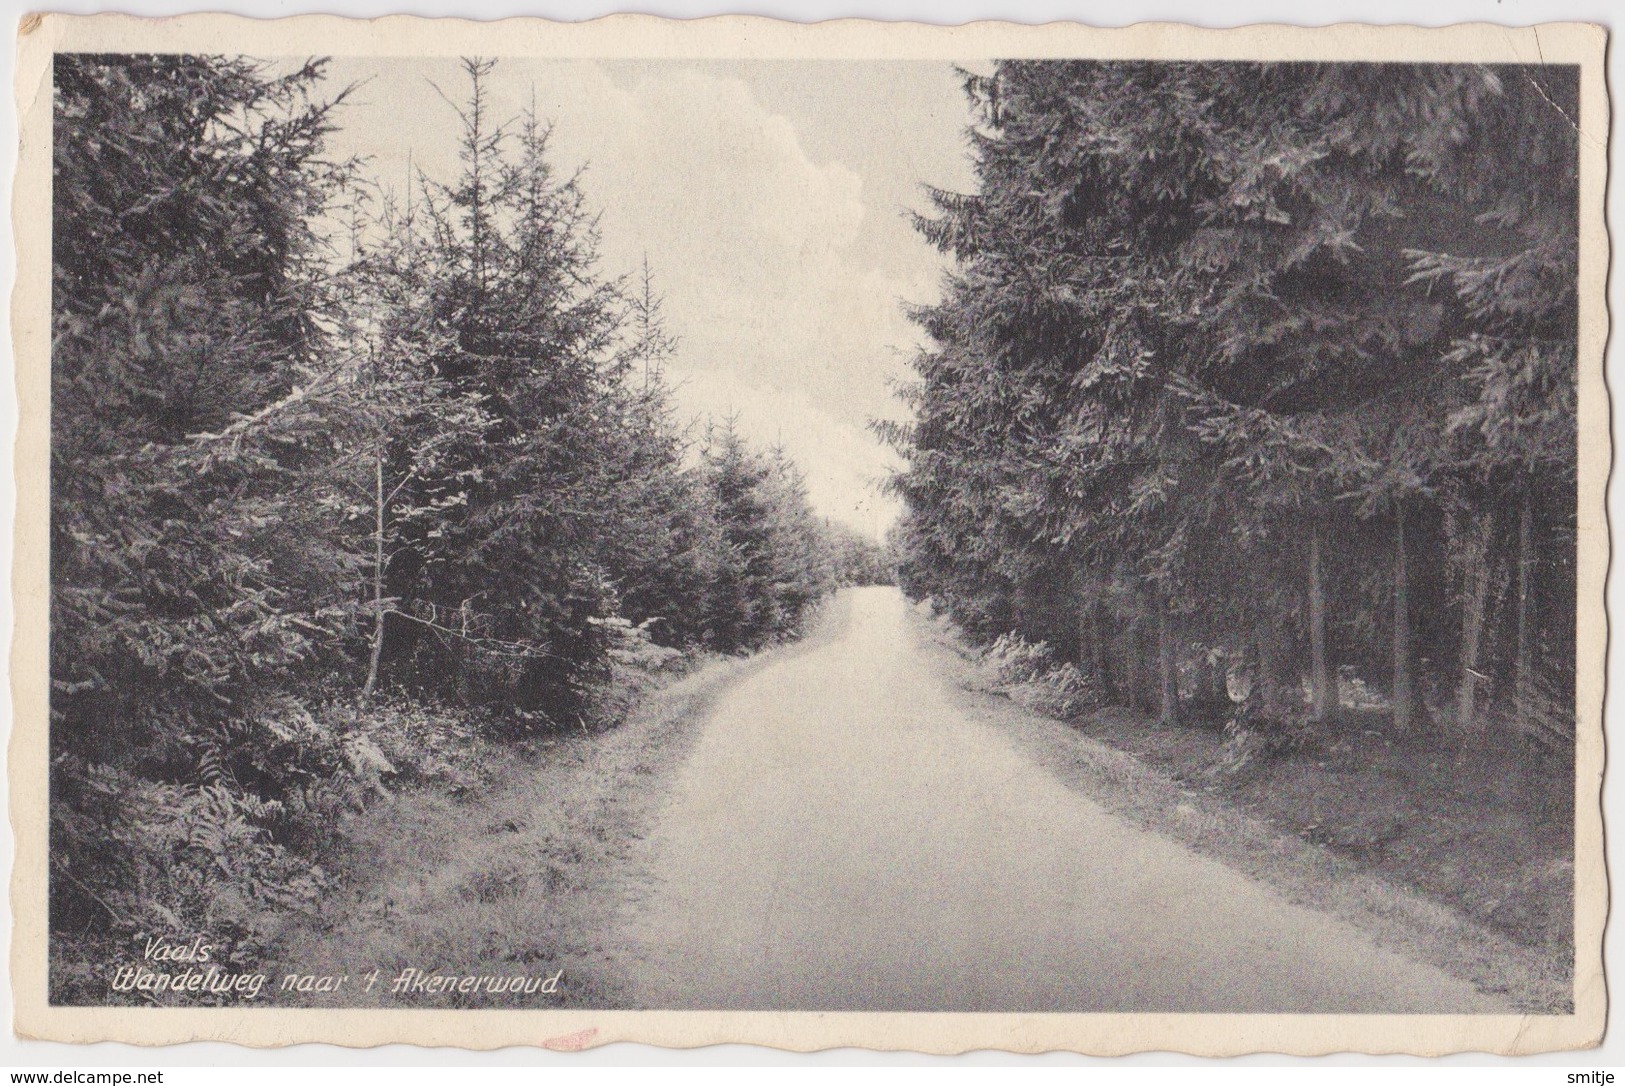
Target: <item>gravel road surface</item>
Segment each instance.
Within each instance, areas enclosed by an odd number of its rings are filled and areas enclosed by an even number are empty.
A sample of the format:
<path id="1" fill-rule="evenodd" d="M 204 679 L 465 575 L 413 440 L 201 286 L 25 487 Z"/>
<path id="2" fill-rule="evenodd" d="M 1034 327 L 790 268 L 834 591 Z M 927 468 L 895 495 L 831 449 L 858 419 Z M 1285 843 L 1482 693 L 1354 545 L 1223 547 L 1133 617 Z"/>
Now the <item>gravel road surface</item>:
<path id="1" fill-rule="evenodd" d="M 894 588 L 865 588 L 840 594 L 809 641 L 752 672 L 717 700 L 673 784 L 670 801 L 644 848 L 649 887 L 616 934 L 638 1006 L 653 1008 L 834 1011 L 1429 1013 L 1495 1012 L 1503 1007 L 1435 968 L 1398 957 L 1340 920 L 1293 905 L 1255 881 L 1110 814 L 964 711 L 921 619 Z"/>

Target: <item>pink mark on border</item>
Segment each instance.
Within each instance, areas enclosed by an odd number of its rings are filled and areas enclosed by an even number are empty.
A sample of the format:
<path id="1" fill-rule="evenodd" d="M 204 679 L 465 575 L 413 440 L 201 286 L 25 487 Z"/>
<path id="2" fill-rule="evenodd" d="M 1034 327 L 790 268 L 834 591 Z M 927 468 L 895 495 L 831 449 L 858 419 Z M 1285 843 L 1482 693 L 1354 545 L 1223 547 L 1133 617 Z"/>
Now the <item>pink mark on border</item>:
<path id="1" fill-rule="evenodd" d="M 542 1047 L 556 1051 L 579 1051 L 585 1048 L 599 1031 L 595 1026 L 572 1033 L 551 1038 L 542 1042 Z"/>

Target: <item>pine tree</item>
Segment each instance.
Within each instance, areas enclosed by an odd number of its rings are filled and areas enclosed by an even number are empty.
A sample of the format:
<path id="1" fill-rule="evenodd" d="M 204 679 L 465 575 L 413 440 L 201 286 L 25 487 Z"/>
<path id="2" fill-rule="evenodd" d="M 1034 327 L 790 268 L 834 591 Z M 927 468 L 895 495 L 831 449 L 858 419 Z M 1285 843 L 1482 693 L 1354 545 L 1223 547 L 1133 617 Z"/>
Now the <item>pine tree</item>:
<path id="1" fill-rule="evenodd" d="M 604 501 L 613 487 L 612 457 L 621 421 L 614 389 L 621 376 L 612 350 L 622 320 L 615 285 L 596 274 L 596 230 L 575 179 L 557 180 L 547 154 L 547 130 L 534 115 L 521 118 L 516 128 L 493 123 L 487 83 L 491 61 L 465 61 L 471 91 L 462 108 L 462 175 L 450 186 L 425 182 L 423 237 L 428 321 L 448 333 L 447 344 L 431 359 L 434 372 L 453 395 L 474 399 L 490 419 L 456 470 L 472 484 L 459 489 L 461 509 L 454 519 L 443 510 L 432 528 L 436 560 L 400 565 L 390 590 L 410 616 L 388 653 L 400 682 L 459 700 L 493 700 L 555 719 L 568 714 L 603 667 L 603 644 L 591 620 L 613 614 L 616 604 L 608 576 L 596 560 Z M 432 505 L 435 479 L 407 496 L 417 506 Z"/>
<path id="2" fill-rule="evenodd" d="M 62 55 L 56 58 L 53 194 L 51 610 L 52 930 L 122 938 L 137 928 L 205 930 L 205 912 L 233 899 L 240 907 L 213 919 L 222 937 L 253 934 L 241 910 L 314 893 L 312 871 L 290 860 L 280 842 L 301 769 L 283 760 L 285 738 L 306 728 L 326 669 L 340 665 L 358 613 L 353 588 L 365 561 L 345 529 L 343 369 L 328 355 L 324 325 L 334 303 L 326 253 L 310 227 L 346 179 L 346 166 L 322 158 L 332 104 L 313 100 L 319 64 L 278 75 L 247 61 L 211 57 Z M 75 965 L 59 956 L 53 960 L 53 991 L 74 993 Z"/>
<path id="3" fill-rule="evenodd" d="M 1125 700 L 1160 703 L 1165 720 L 1177 716 L 1175 672 L 1195 656 L 1250 661 L 1269 716 L 1333 715 L 1339 665 L 1393 677 L 1398 719 L 1411 719 L 1417 640 L 1435 662 L 1458 658 L 1457 725 L 1472 726 L 1487 660 L 1511 654 L 1521 688 L 1533 692 L 1537 566 L 1511 556 L 1493 538 L 1556 556 L 1543 580 L 1559 590 L 1573 549 L 1562 535 L 1573 492 L 1574 142 L 1571 74 L 1460 66 L 1010 61 L 968 81 L 979 186 L 974 194 L 933 193 L 935 215 L 919 219 L 921 232 L 955 260 L 942 303 L 915 314 L 933 344 L 917 361 L 913 424 L 881 430 L 910 460 L 895 487 L 906 500 L 904 577 L 912 590 L 940 595 L 969 629 L 990 636 L 1011 629 L 1057 641 L 1100 674 L 1122 673 Z M 1522 576 L 1512 619 L 1489 585 L 1514 566 Z M 1064 623 L 1034 603 L 1065 593 L 1083 616 Z M 1151 698 L 1139 655 L 1154 654 L 1161 677 Z M 1507 532 L 1491 532 L 1485 510 L 1514 509 Z M 1308 659 L 1312 701 L 1300 705 L 1298 659 Z M 1087 650 L 1079 630 L 1115 651 Z M 1362 575 L 1375 555 L 1387 575 Z"/>
<path id="4" fill-rule="evenodd" d="M 768 468 L 748 447 L 736 429 L 736 420 L 730 417 L 710 429 L 703 452 L 707 482 L 719 532 L 719 553 L 711 586 L 708 608 L 708 624 L 712 645 L 721 652 L 735 652 L 760 646 L 776 623 L 772 600 L 774 524 L 766 488 L 769 476 Z"/>

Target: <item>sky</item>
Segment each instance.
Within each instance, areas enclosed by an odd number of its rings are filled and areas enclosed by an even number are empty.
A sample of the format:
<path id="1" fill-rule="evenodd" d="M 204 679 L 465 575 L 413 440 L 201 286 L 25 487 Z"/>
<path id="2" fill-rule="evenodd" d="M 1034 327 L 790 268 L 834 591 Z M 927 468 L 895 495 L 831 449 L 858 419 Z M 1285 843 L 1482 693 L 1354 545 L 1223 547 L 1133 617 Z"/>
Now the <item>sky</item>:
<path id="1" fill-rule="evenodd" d="M 875 484 L 900 462 L 867 431 L 869 419 L 907 417 L 890 384 L 909 377 L 908 361 L 921 339 L 904 306 L 938 299 L 944 259 L 915 233 L 905 213 L 928 208 L 923 184 L 967 192 L 974 181 L 963 135 L 968 118 L 958 75 L 944 62 L 752 61 L 543 61 L 521 58 L 499 61 L 489 86 L 495 116 L 506 118 L 532 104 L 553 124 L 552 160 L 562 174 L 579 169 L 588 204 L 600 213 L 602 273 L 633 274 L 647 257 L 677 351 L 666 372 L 685 420 L 736 415 L 741 432 L 759 444 L 780 443 L 806 473 L 809 496 L 818 512 L 878 537 L 897 516 L 896 501 L 877 492 Z M 411 169 L 447 181 L 456 174 L 458 115 L 434 88 L 461 102 L 468 82 L 456 58 L 338 57 L 327 68 L 334 87 L 362 83 L 337 116 L 332 152 L 363 155 L 380 184 L 403 192 Z"/>

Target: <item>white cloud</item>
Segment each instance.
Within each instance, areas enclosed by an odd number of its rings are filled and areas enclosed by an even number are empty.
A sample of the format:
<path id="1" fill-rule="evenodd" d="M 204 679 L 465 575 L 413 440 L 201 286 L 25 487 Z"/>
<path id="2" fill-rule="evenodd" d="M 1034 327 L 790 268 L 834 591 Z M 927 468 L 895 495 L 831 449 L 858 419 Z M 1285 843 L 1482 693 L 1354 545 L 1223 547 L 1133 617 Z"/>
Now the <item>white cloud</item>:
<path id="1" fill-rule="evenodd" d="M 894 460 L 866 430 L 868 418 L 899 415 L 887 379 L 907 376 L 906 357 L 920 338 L 901 310 L 902 298 L 927 299 L 935 295 L 936 263 L 918 243 L 891 266 L 915 269 L 904 277 L 883 270 L 858 241 L 897 209 L 866 204 L 863 164 L 813 160 L 793 121 L 766 108 L 743 80 L 673 64 L 652 63 L 638 71 L 610 71 L 592 62 L 538 64 L 512 60 L 499 65 L 491 86 L 494 111 L 504 117 L 535 101 L 539 113 L 553 122 L 553 161 L 563 171 L 586 165 L 582 183 L 593 207 L 600 209 L 604 271 L 630 273 L 647 255 L 680 349 L 671 371 L 687 380 L 680 400 L 686 411 L 719 415 L 735 411 L 746 434 L 771 441 L 776 433 L 807 473 L 811 495 L 822 511 L 870 531 L 882 529 L 896 513 L 891 500 L 874 494 L 871 484 Z M 375 84 L 367 131 L 381 176 L 404 176 L 404 147 L 416 145 L 415 164 L 442 178 L 455 171 L 455 116 L 422 82 L 428 75 L 454 99 L 465 84 L 452 62 L 436 61 L 430 71 L 385 70 Z M 403 112 L 399 100 L 411 96 L 423 108 Z"/>
<path id="2" fill-rule="evenodd" d="M 658 69 L 623 87 L 603 75 L 573 81 L 573 100 L 555 102 L 555 148 L 562 161 L 591 161 L 583 183 L 603 214 L 605 256 L 613 266 L 631 267 L 647 252 L 681 346 L 673 373 L 685 375 L 684 408 L 720 415 L 733 409 L 746 433 L 762 441 L 778 436 L 808 475 L 809 493 L 821 510 L 866 530 L 880 530 L 896 514 L 890 499 L 877 496 L 871 485 L 894 461 L 866 430 L 868 418 L 897 413 L 886 379 L 905 373 L 903 361 L 918 335 L 901 313 L 900 298 L 927 294 L 929 284 L 900 281 L 856 259 L 848 251 L 874 210 L 865 205 L 863 181 L 856 171 L 840 163 L 818 163 L 808 157 L 791 122 L 764 109 L 742 81 L 678 69 Z"/>
<path id="3" fill-rule="evenodd" d="M 816 406 L 799 390 L 748 384 L 714 370 L 688 374 L 676 366 L 666 375 L 672 380 L 679 417 L 696 420 L 695 439 L 703 438 L 704 418 L 736 417 L 739 431 L 756 446 L 766 448 L 779 444 L 804 473 L 810 501 L 823 514 L 880 538 L 899 512 L 893 499 L 881 493 L 878 485 L 902 464 L 893 453 L 876 443 L 861 427 Z"/>

